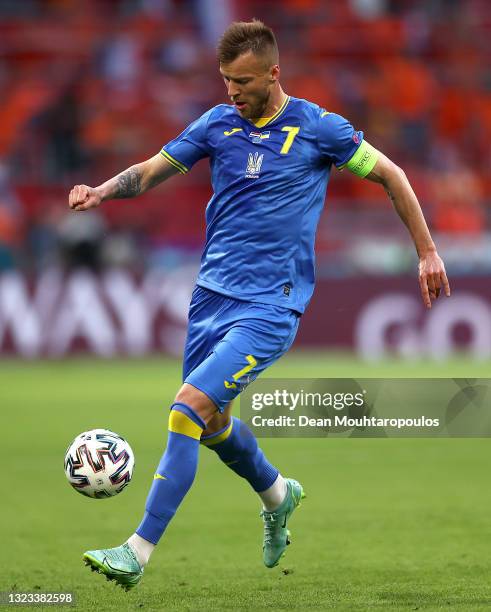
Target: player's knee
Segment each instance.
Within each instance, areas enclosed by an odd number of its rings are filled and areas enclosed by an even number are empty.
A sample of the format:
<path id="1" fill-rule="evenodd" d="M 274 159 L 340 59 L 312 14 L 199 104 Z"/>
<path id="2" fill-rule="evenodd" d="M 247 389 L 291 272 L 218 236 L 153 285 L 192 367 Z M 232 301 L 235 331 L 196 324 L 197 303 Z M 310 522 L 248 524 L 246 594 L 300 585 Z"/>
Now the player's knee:
<path id="1" fill-rule="evenodd" d="M 230 416 L 224 413 L 216 413 L 207 424 L 206 428 L 203 432 L 203 436 L 208 436 L 213 435 L 223 430 L 228 424 L 230 420 Z"/>
<path id="2" fill-rule="evenodd" d="M 180 403 L 184 403 L 194 408 L 193 404 L 197 406 L 205 405 L 211 402 L 211 401 L 206 394 L 190 384 L 184 383 L 180 389 L 177 393 L 175 397 L 175 402 Z"/>
<path id="3" fill-rule="evenodd" d="M 220 432 L 224 430 L 231 420 L 232 408 L 232 402 L 230 402 L 225 408 L 223 412 L 221 413 L 217 411 L 212 417 L 208 423 L 206 428 L 203 433 L 203 436 L 211 436 Z"/>
<path id="4" fill-rule="evenodd" d="M 183 385 L 176 395 L 175 399 L 175 403 L 181 403 L 189 406 L 207 425 L 217 411 L 218 410 L 210 398 L 203 392 L 189 384 L 185 383 Z"/>

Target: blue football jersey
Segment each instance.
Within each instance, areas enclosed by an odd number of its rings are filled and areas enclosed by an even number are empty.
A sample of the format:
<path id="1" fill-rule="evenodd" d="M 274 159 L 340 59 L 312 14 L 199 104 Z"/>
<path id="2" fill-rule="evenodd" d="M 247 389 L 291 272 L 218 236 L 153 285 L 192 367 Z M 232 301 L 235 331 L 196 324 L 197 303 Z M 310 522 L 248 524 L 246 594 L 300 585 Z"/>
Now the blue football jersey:
<path id="1" fill-rule="evenodd" d="M 315 233 L 324 202 L 332 164 L 340 168 L 355 158 L 363 140 L 363 133 L 355 130 L 347 120 L 308 101 L 288 96 L 273 117 L 253 123 L 243 118 L 233 106 L 222 103 L 209 110 L 161 150 L 162 155 L 181 172 L 185 173 L 200 159 L 209 157 L 213 195 L 206 207 L 206 241 L 197 282 L 201 286 L 238 299 L 280 306 L 303 312 L 312 295 L 315 281 Z M 375 162 L 367 164 L 361 159 L 360 164 L 371 168 Z"/>

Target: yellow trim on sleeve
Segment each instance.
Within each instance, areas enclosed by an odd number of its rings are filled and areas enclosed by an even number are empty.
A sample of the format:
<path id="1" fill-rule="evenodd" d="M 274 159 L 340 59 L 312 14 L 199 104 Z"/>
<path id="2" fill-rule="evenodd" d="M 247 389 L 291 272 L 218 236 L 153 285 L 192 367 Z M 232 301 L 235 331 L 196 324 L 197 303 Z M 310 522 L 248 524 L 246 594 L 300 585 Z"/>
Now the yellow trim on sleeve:
<path id="1" fill-rule="evenodd" d="M 181 434 L 195 439 L 200 440 L 203 429 L 198 425 L 189 417 L 185 414 L 177 410 L 171 410 L 169 418 L 168 428 L 170 432 Z"/>
<path id="2" fill-rule="evenodd" d="M 186 166 L 174 158 L 163 149 L 160 152 L 168 162 L 172 165 L 183 174 L 186 174 L 189 170 Z"/>
<path id="3" fill-rule="evenodd" d="M 278 118 L 284 111 L 286 107 L 290 100 L 290 96 L 286 96 L 286 97 L 282 104 L 276 113 L 271 117 L 265 118 L 261 118 L 256 121 L 251 122 L 257 127 L 261 128 L 272 122 Z"/>
<path id="4" fill-rule="evenodd" d="M 321 114 L 321 118 L 322 118 L 330 114 L 330 112 L 329 111 L 325 111 Z"/>
<path id="5" fill-rule="evenodd" d="M 212 446 L 224 441 L 229 437 L 232 431 L 233 423 L 233 418 L 227 428 L 227 429 L 220 434 L 211 438 L 201 440 L 201 444 L 205 446 Z"/>
<path id="6" fill-rule="evenodd" d="M 364 139 L 350 160 L 339 169 L 346 167 L 353 173 L 363 178 L 367 176 L 371 172 L 377 161 L 378 157 L 378 151 L 366 141 Z"/>

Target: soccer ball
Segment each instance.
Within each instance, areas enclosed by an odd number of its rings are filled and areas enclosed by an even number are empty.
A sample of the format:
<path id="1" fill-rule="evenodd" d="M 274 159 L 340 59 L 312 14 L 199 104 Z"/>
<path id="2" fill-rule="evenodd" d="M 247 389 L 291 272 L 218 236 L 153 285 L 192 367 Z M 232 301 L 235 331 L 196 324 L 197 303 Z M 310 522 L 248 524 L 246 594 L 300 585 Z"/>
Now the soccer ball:
<path id="1" fill-rule="evenodd" d="M 69 446 L 66 452 L 64 464 L 66 476 L 72 487 L 81 494 L 94 498 L 105 498 L 114 496 L 121 492 L 129 483 L 132 477 L 134 466 L 134 454 L 129 444 L 125 439 L 113 432 L 105 429 L 96 429 L 80 433 Z"/>

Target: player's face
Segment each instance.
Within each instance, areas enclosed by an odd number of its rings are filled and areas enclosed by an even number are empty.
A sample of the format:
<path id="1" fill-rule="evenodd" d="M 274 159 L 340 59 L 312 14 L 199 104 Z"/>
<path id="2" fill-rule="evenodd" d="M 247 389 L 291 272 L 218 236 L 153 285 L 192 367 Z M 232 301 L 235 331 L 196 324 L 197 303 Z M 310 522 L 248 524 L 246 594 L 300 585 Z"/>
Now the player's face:
<path id="1" fill-rule="evenodd" d="M 220 71 L 226 85 L 228 95 L 241 115 L 247 119 L 265 117 L 272 90 L 279 76 L 279 67 L 276 65 L 269 67 L 264 59 L 256 56 L 251 52 L 247 52 L 229 63 L 220 65 Z"/>

